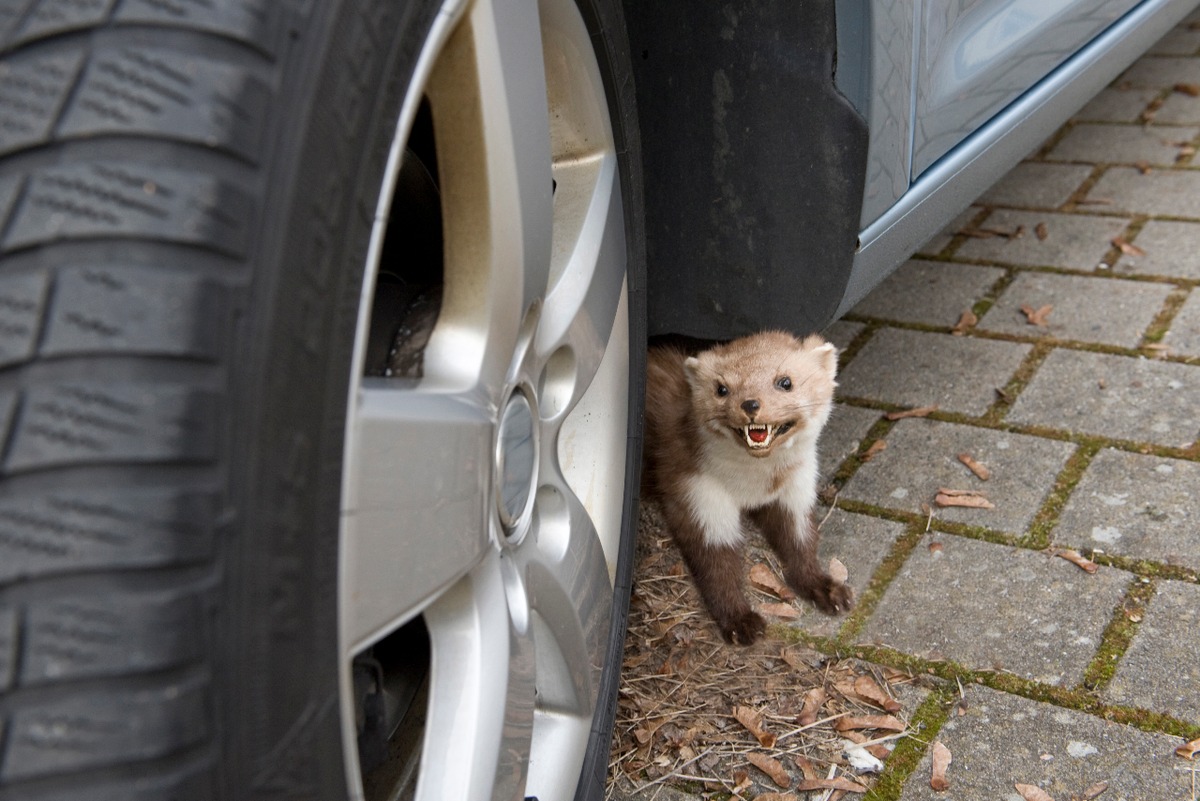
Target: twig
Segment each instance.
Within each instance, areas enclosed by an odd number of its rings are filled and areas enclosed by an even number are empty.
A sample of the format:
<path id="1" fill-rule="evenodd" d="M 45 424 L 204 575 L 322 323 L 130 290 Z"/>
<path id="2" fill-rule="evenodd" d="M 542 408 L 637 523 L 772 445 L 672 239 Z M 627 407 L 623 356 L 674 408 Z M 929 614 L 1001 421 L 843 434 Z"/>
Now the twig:
<path id="1" fill-rule="evenodd" d="M 647 783 L 635 789 L 634 794 L 638 794 L 649 788 L 662 783 L 672 778 L 676 777 L 677 772 L 699 760 L 710 753 L 713 749 L 710 747 L 696 756 L 680 765 L 672 771 L 657 779 Z"/>
<path id="2" fill-rule="evenodd" d="M 780 736 L 776 740 L 776 744 L 794 735 L 828 722 L 850 715 L 851 711 L 846 711 L 815 721 L 814 722 L 790 731 Z"/>
<path id="3" fill-rule="evenodd" d="M 822 528 L 836 508 L 837 501 L 840 493 L 840 489 L 838 489 L 833 498 L 828 511 L 817 527 L 818 531 Z"/>
<path id="4" fill-rule="evenodd" d="M 831 764 L 826 779 L 831 780 L 836 777 L 837 769 L 836 764 Z M 835 789 L 831 788 L 826 791 L 826 792 L 819 801 L 829 801 Z"/>
<path id="5" fill-rule="evenodd" d="M 911 736 L 911 730 L 905 730 L 905 731 L 879 737 L 859 743 L 855 743 L 856 746 L 865 747 L 886 743 L 898 739 Z"/>

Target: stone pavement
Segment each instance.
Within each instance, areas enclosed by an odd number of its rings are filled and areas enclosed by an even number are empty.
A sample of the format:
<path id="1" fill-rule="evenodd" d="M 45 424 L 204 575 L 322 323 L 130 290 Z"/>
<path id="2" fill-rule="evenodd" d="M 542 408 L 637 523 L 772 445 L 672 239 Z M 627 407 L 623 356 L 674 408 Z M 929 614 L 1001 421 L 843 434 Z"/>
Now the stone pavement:
<path id="1" fill-rule="evenodd" d="M 822 441 L 822 470 L 836 492 L 836 510 L 822 528 L 822 549 L 847 563 L 859 606 L 842 622 L 805 613 L 795 625 L 816 650 L 937 677 L 941 682 L 910 715 L 922 732 L 900 743 L 869 799 L 1020 800 L 1015 783 L 1034 784 L 1061 801 L 1108 782 L 1101 799 L 1197 800 L 1197 764 L 1174 755 L 1175 747 L 1200 736 L 1200 272 L 1200 85 L 1200 33 L 1195 23 L 1176 29 L 827 333 L 843 349 L 839 405 Z M 931 743 L 950 747 L 949 792 L 930 788 Z M 934 502 L 940 488 L 979 492 L 993 508 L 943 507 Z M 889 421 L 885 413 L 931 406 L 928 415 Z M 1092 573 L 1057 555 L 1065 548 L 1091 560 Z M 990 472 L 983 481 L 959 460 L 966 453 Z M 639 793 L 615 790 L 613 798 L 651 798 L 662 786 Z"/>

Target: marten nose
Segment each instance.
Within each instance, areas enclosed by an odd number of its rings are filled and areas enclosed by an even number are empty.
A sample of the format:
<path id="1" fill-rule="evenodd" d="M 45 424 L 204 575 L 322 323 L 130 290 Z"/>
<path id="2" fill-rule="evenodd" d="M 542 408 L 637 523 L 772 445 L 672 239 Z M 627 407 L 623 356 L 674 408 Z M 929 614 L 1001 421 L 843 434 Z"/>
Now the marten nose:
<path id="1" fill-rule="evenodd" d="M 748 415 L 753 416 L 762 407 L 759 401 L 755 399 L 749 399 L 742 402 L 741 407 Z"/>

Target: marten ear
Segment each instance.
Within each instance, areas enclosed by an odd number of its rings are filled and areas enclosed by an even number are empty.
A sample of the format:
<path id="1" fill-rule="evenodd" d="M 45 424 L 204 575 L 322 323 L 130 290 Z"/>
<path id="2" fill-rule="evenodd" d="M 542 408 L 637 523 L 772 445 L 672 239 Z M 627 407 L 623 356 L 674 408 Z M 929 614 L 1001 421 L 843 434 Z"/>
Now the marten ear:
<path id="1" fill-rule="evenodd" d="M 697 379 L 700 366 L 700 361 L 694 356 L 689 356 L 684 361 L 684 372 L 690 384 L 694 384 Z"/>
<path id="2" fill-rule="evenodd" d="M 813 349 L 811 354 L 816 356 L 818 365 L 825 371 L 832 375 L 838 371 L 838 349 L 834 348 L 832 342 L 828 342 Z"/>

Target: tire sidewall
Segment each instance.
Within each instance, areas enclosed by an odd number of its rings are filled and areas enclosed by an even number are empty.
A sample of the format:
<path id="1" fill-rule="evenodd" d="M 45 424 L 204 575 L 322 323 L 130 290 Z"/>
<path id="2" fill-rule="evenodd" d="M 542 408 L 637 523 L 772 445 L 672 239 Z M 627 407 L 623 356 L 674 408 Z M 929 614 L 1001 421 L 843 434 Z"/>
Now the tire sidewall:
<path id="1" fill-rule="evenodd" d="M 233 508 L 243 511 L 225 556 L 225 588 L 218 628 L 218 721 L 227 734 L 223 750 L 225 798 L 340 798 L 348 793 L 339 708 L 338 557 L 343 458 L 350 371 L 363 277 L 374 217 L 402 100 L 439 5 L 426 0 L 400 5 L 391 0 L 330 3 L 295 44 L 277 119 L 277 142 L 267 176 L 265 216 L 233 371 L 232 413 L 228 430 Z"/>

